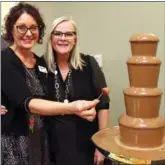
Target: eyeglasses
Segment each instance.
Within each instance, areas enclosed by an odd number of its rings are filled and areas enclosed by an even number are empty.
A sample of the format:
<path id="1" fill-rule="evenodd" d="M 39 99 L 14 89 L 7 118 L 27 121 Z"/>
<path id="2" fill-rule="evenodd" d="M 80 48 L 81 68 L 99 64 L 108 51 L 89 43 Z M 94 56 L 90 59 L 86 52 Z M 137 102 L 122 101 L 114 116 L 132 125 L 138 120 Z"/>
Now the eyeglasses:
<path id="1" fill-rule="evenodd" d="M 55 38 L 59 39 L 63 37 L 63 35 L 64 35 L 66 39 L 73 39 L 73 38 L 76 34 L 77 33 L 73 31 L 69 31 L 64 33 L 60 31 L 54 31 L 53 30 L 52 35 L 54 35 Z"/>
<path id="2" fill-rule="evenodd" d="M 19 25 L 21 26 L 16 26 L 17 31 L 21 34 L 26 34 L 29 29 L 32 34 L 37 34 L 39 30 L 39 27 L 37 26 L 33 26 L 29 27 L 29 28 L 23 25 Z"/>

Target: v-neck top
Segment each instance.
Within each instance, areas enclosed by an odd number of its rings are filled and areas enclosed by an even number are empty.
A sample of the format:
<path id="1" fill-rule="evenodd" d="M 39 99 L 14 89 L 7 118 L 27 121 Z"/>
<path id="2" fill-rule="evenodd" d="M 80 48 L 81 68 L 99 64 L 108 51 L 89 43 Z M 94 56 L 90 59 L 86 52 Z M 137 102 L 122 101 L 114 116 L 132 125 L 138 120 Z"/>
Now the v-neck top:
<path id="1" fill-rule="evenodd" d="M 50 117 L 46 120 L 50 139 L 50 145 L 52 148 L 52 157 L 57 164 L 72 165 L 77 165 L 77 163 L 80 165 L 81 160 L 83 165 L 88 163 L 82 158 L 84 150 L 89 156 L 93 161 L 93 157 L 92 155 L 94 151 L 94 147 L 91 141 L 91 137 L 98 129 L 98 117 L 92 123 L 78 116 L 74 115 L 59 115 L 57 116 Z M 71 78 L 71 85 L 69 89 L 69 93 L 68 97 L 69 101 L 82 100 L 92 100 L 98 97 L 101 93 L 101 89 L 107 86 L 104 75 L 101 69 L 96 61 L 92 56 L 80 54 L 86 63 L 82 70 L 78 69 L 72 69 Z M 54 87 L 54 74 L 49 72 L 48 81 L 48 93 L 49 99 L 57 101 L 56 95 L 56 91 Z M 110 100 L 108 96 L 102 96 L 100 102 L 96 108 L 97 112 L 103 109 L 109 110 L 109 104 Z M 62 103 L 64 99 L 65 83 L 67 79 L 63 83 L 62 77 L 60 73 L 57 74 L 59 81 L 61 101 Z M 59 73 L 59 69 L 57 66 L 57 70 Z M 72 159 L 76 157 L 77 160 Z"/>
<path id="2" fill-rule="evenodd" d="M 81 99 L 91 100 L 97 98 L 101 93 L 101 89 L 107 86 L 105 78 L 101 68 L 99 66 L 93 56 L 85 55 L 81 54 L 82 57 L 86 64 L 83 68 L 82 70 L 78 69 L 77 70 L 72 68 L 71 78 L 70 83 L 71 83 L 69 91 L 69 102 Z M 57 102 L 57 98 L 55 96 L 56 91 L 55 88 L 55 78 L 54 73 L 49 73 L 47 83 L 48 96 L 50 100 L 56 100 Z M 60 92 L 61 100 L 59 101 L 63 102 L 64 97 L 63 93 L 65 90 L 66 83 L 68 80 L 68 74 L 64 82 L 58 66 L 58 64 L 56 68 L 57 70 L 57 74 L 59 86 L 61 93 Z M 97 107 L 98 110 L 103 109 L 108 109 L 109 107 L 109 103 L 110 101 L 109 96 L 102 96 L 99 104 Z"/>

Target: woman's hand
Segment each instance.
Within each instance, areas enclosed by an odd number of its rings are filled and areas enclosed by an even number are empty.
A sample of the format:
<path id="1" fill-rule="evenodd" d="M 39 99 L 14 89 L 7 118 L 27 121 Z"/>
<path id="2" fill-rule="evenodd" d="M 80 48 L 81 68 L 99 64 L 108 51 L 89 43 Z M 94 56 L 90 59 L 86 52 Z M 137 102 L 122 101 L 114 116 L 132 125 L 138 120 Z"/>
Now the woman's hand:
<path id="1" fill-rule="evenodd" d="M 82 115 L 83 116 L 91 116 L 95 115 L 95 106 L 100 102 L 98 101 L 100 100 L 96 99 L 91 101 L 81 100 L 74 101 L 68 104 L 72 105 L 71 106 L 71 111 L 73 112 L 70 112 L 76 114 L 78 113 Z M 87 111 L 89 110 L 89 112 L 85 112 Z"/>
<path id="2" fill-rule="evenodd" d="M 105 157 L 98 149 L 95 149 L 94 158 L 94 165 L 103 165 Z"/>
<path id="3" fill-rule="evenodd" d="M 5 115 L 7 112 L 7 110 L 5 106 L 1 105 L 1 115 Z"/>
<path id="4" fill-rule="evenodd" d="M 80 117 L 92 122 L 95 118 L 96 116 L 96 111 L 94 106 L 93 108 L 92 108 L 88 110 L 83 111 L 76 113 L 75 114 Z"/>

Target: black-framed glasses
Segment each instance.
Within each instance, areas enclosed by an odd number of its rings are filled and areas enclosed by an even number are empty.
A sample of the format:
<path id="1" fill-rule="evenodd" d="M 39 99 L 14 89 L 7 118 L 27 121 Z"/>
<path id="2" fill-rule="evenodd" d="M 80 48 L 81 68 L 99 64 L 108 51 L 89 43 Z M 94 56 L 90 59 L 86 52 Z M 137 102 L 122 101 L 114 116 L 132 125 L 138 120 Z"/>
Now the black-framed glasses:
<path id="1" fill-rule="evenodd" d="M 20 34 L 26 34 L 29 29 L 32 34 L 37 34 L 39 30 L 39 27 L 37 26 L 26 27 L 25 25 L 18 25 L 20 26 L 15 26 L 17 30 Z"/>
<path id="2" fill-rule="evenodd" d="M 63 37 L 64 34 L 65 38 L 70 39 L 72 39 L 74 36 L 75 38 L 76 32 L 72 31 L 65 32 L 57 31 L 53 31 L 52 33 L 55 38 L 59 39 Z"/>

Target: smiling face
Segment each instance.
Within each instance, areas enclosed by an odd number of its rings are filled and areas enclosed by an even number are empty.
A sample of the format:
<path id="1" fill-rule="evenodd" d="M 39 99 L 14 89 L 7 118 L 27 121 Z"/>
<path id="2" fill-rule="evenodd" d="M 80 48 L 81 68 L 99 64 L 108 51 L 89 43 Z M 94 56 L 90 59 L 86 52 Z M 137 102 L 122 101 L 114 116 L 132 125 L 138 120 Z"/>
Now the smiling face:
<path id="1" fill-rule="evenodd" d="M 32 16 L 26 13 L 23 13 L 17 20 L 14 25 L 12 34 L 13 34 L 14 41 L 14 45 L 15 45 L 21 48 L 26 49 L 31 49 L 37 42 L 39 38 L 39 31 L 37 23 Z"/>
<path id="2" fill-rule="evenodd" d="M 73 49 L 76 43 L 76 34 L 75 29 L 71 22 L 67 21 L 62 21 L 64 22 L 59 23 L 55 28 L 52 33 L 51 39 L 52 45 L 52 46 L 56 52 L 57 55 L 70 55 L 70 53 Z"/>

